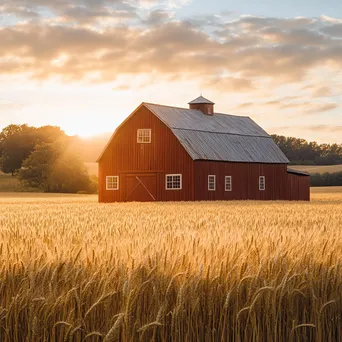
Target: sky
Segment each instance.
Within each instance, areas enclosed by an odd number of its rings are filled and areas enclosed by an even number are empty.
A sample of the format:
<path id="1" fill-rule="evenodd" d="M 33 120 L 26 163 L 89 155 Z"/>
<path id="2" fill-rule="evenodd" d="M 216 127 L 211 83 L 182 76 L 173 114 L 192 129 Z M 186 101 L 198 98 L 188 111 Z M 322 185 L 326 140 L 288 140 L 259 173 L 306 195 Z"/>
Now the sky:
<path id="1" fill-rule="evenodd" d="M 216 103 L 215 112 L 249 116 L 269 133 L 299 137 L 312 141 L 342 144 L 342 2 L 330 0 L 298 0 L 294 1 L 266 0 L 261 1 L 243 0 L 238 1 L 202 0 L 76 0 L 72 2 L 65 0 L 0 0 L 0 129 L 10 124 L 57 125 L 71 135 L 90 136 L 113 131 L 142 101 L 184 107 L 201 94 Z"/>

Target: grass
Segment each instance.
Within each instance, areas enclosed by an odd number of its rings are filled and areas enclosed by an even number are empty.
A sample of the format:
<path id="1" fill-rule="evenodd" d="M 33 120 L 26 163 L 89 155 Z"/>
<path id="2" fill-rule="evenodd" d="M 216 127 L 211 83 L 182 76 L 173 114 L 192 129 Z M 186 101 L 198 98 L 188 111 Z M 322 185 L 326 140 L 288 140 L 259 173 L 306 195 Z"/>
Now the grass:
<path id="1" fill-rule="evenodd" d="M 329 173 L 342 172 L 342 165 L 336 165 L 320 166 L 314 165 L 310 166 L 304 165 L 290 165 L 289 167 L 296 170 L 303 171 L 310 173 Z"/>
<path id="2" fill-rule="evenodd" d="M 252 202 L 168 203 L 143 204 L 139 203 L 98 204 L 95 196 L 60 195 L 8 194 L 0 196 L 0 336 L 3 341 L 336 341 L 342 340 L 341 320 L 342 304 L 342 274 L 341 270 L 342 250 L 342 194 L 339 188 L 334 193 L 313 191 L 311 203 L 279 202 Z"/>
<path id="3" fill-rule="evenodd" d="M 18 178 L 18 177 L 10 175 L 6 175 L 0 172 L 0 192 L 4 192 L 20 190 L 21 186 L 20 182 Z"/>

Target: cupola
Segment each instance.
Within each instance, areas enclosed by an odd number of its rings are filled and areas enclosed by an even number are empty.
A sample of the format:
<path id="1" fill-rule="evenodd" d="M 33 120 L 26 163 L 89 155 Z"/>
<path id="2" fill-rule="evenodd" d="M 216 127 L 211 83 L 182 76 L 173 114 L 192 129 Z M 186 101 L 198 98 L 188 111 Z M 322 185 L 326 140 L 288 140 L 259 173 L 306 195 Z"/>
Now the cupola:
<path id="1" fill-rule="evenodd" d="M 190 102 L 189 103 L 189 107 L 190 109 L 194 109 L 202 111 L 205 115 L 212 116 L 214 115 L 214 107 L 215 103 L 205 98 L 201 95 L 201 96 Z"/>

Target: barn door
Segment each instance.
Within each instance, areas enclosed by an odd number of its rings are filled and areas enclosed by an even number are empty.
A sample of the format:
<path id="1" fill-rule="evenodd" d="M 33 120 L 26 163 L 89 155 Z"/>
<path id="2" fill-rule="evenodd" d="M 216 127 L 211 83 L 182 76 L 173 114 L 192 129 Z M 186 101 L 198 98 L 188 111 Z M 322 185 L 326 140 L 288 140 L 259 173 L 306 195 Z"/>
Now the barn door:
<path id="1" fill-rule="evenodd" d="M 126 180 L 126 201 L 131 202 L 131 201 L 144 202 L 149 202 L 156 201 L 157 193 L 157 179 L 156 174 L 136 174 L 132 175 L 127 175 Z"/>

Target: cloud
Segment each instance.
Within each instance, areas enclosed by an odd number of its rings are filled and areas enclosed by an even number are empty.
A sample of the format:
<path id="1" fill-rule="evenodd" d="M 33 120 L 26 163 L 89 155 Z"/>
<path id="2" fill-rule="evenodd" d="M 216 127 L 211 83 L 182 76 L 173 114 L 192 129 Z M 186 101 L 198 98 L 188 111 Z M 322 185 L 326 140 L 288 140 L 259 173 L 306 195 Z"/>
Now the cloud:
<path id="1" fill-rule="evenodd" d="M 16 16 L 21 11 L 42 16 L 41 20 L 30 20 L 14 26 L 0 27 L 0 39 L 2 46 L 0 53 L 0 73 L 10 75 L 26 75 L 31 78 L 44 80 L 54 77 L 67 81 L 86 81 L 107 82 L 126 74 L 134 75 L 154 73 L 162 77 L 197 79 L 203 84 L 221 91 L 234 91 L 243 92 L 255 90 L 259 80 L 272 80 L 273 84 L 298 83 L 305 80 L 312 71 L 319 67 L 327 66 L 333 70 L 340 70 L 342 63 L 342 42 L 329 35 L 329 27 L 341 25 L 324 19 L 297 18 L 287 19 L 244 16 L 226 22 L 218 15 L 197 16 L 177 21 L 166 9 L 169 3 L 150 11 L 149 15 L 142 21 L 137 21 L 135 25 L 128 25 L 120 21 L 116 22 L 114 18 L 124 18 L 128 20 L 140 18 L 139 9 L 146 1 L 100 0 L 76 0 L 71 4 L 65 0 L 13 0 L 10 7 L 6 5 L 1 7 L 1 11 L 8 11 L 12 8 L 20 9 Z M 323 84 L 320 89 L 315 89 L 313 96 L 328 96 L 328 85 Z M 111 25 L 104 25 L 105 20 L 114 20 Z M 188 1 L 179 1 L 178 5 L 185 5 Z M 157 6 L 154 1 L 148 2 L 152 6 Z M 212 26 L 215 30 L 206 30 L 208 26 Z M 267 105 L 281 105 L 279 102 Z M 324 112 L 328 107 L 321 106 Z"/>
<path id="2" fill-rule="evenodd" d="M 303 115 L 310 114 L 316 114 L 323 113 L 334 110 L 340 107 L 338 103 L 325 103 L 303 102 L 292 102 L 288 103 L 281 99 L 277 99 L 267 102 L 263 103 L 259 103 L 259 105 L 267 107 L 274 107 L 278 108 L 282 110 L 291 110 Z"/>
<path id="3" fill-rule="evenodd" d="M 1 101 L 0 99 L 0 112 L 3 111 L 5 112 L 19 110 L 23 109 L 26 106 L 20 103 L 16 103 L 5 101 Z"/>
<path id="4" fill-rule="evenodd" d="M 118 84 L 120 85 L 116 85 L 113 89 L 115 91 L 126 91 L 132 89 L 132 85 L 130 84 Z"/>
<path id="5" fill-rule="evenodd" d="M 168 0 L 168 3 L 171 8 L 180 8 L 185 6 L 192 2 L 192 0 Z"/>
<path id="6" fill-rule="evenodd" d="M 160 9 L 156 9 L 156 10 L 151 11 L 148 16 L 147 20 L 143 21 L 145 24 L 153 26 L 167 22 L 170 18 L 170 12 L 165 10 Z"/>
<path id="7" fill-rule="evenodd" d="M 217 97 L 217 109 L 223 112 L 223 106 L 247 112 L 266 126 L 279 124 L 280 120 L 286 120 L 288 126 L 308 119 L 313 127 L 319 127 L 328 135 L 328 129 L 338 116 L 337 111 L 342 103 L 338 93 L 341 89 L 340 72 L 342 65 L 342 21 L 334 18 L 281 18 L 246 16 L 239 16 L 235 13 L 212 13 L 185 17 L 178 8 L 187 5 L 189 1 L 122 0 L 10 0 L 0 5 L 0 17 L 6 19 L 0 25 L 0 77 L 5 90 L 7 83 L 33 85 L 40 84 L 58 86 L 59 82 L 66 83 L 76 82 L 79 87 L 94 85 L 91 89 L 115 89 L 120 96 L 156 96 L 155 88 L 167 87 L 166 91 L 157 92 L 162 101 L 167 101 L 170 88 L 181 92 L 173 97 L 176 101 L 192 92 L 206 91 Z M 23 107 L 7 103 L 0 103 L 0 110 L 12 116 Z"/>
<path id="8" fill-rule="evenodd" d="M 136 17 L 137 5 L 136 1 L 114 0 L 75 0 L 71 2 L 64 0 L 11 0 L 10 3 L 0 6 L 0 14 L 11 15 L 20 19 L 35 19 L 39 18 L 43 20 L 47 18 L 66 22 L 83 23 L 89 23 L 96 24 L 100 19 L 117 17 L 124 18 L 131 18 Z"/>
<path id="9" fill-rule="evenodd" d="M 139 3 L 140 7 L 146 8 L 148 9 L 154 7 L 158 5 L 158 0 L 140 0 Z"/>
<path id="10" fill-rule="evenodd" d="M 342 125 L 333 126 L 327 125 L 311 125 L 304 127 L 304 128 L 311 131 L 323 132 L 322 131 L 326 132 L 335 133 L 342 133 Z"/>
<path id="11" fill-rule="evenodd" d="M 316 97 L 322 97 L 331 96 L 332 94 L 330 87 L 326 86 L 321 86 L 323 87 L 316 88 L 313 93 L 313 96 Z"/>
<path id="12" fill-rule="evenodd" d="M 200 29 L 202 29 L 206 27 L 213 27 L 215 28 L 224 27 L 224 22 L 223 20 L 224 14 L 216 15 L 218 14 L 209 14 L 205 15 L 196 15 L 183 20 L 187 23 L 191 25 Z"/>
<path id="13" fill-rule="evenodd" d="M 32 19 L 40 17 L 39 13 L 31 9 L 20 6 L 17 7 L 12 5 L 4 5 L 0 6 L 0 15 L 12 15 L 16 16 L 20 18 L 28 19 Z"/>
<path id="14" fill-rule="evenodd" d="M 304 102 L 299 102 L 303 98 L 300 96 L 286 96 L 281 98 L 276 98 L 273 100 L 262 102 L 257 101 L 255 102 L 245 102 L 234 107 L 238 110 L 251 109 L 255 109 L 260 112 L 262 110 L 268 113 L 271 109 L 272 113 L 276 110 L 280 112 L 288 113 L 288 118 L 297 118 L 303 116 L 321 114 L 338 109 L 341 104 L 333 102 L 326 103 Z"/>
<path id="15" fill-rule="evenodd" d="M 242 109 L 249 108 L 255 106 L 255 103 L 251 102 L 245 102 L 240 104 L 235 108 L 238 109 Z"/>
<path id="16" fill-rule="evenodd" d="M 268 130 L 273 132 L 290 131 L 296 130 L 301 131 L 309 131 L 318 133 L 321 132 L 331 133 L 333 134 L 338 133 L 342 133 L 342 125 L 331 125 L 319 124 L 317 125 L 308 125 L 284 126 L 280 126 L 270 127 Z"/>
<path id="17" fill-rule="evenodd" d="M 269 101 L 262 104 L 262 105 L 267 106 L 273 106 L 280 107 L 282 105 L 282 101 L 280 100 L 271 100 L 273 101 Z"/>
<path id="18" fill-rule="evenodd" d="M 336 24 L 329 25 L 322 28 L 321 31 L 322 32 L 327 35 L 330 36 L 338 38 L 342 38 L 342 23 L 334 23 Z"/>
<path id="19" fill-rule="evenodd" d="M 255 89 L 255 87 L 252 81 L 251 80 L 237 77 L 217 77 L 210 81 L 204 85 L 214 89 L 225 92 L 247 92 L 251 91 Z"/>
<path id="20" fill-rule="evenodd" d="M 337 103 L 328 103 L 326 104 L 312 104 L 308 110 L 305 112 L 310 113 L 322 113 L 334 110 L 340 107 L 339 106 Z"/>
<path id="21" fill-rule="evenodd" d="M 322 104 L 318 103 L 291 103 L 289 104 L 282 104 L 279 108 L 286 109 L 296 109 L 294 110 L 299 111 L 303 114 L 317 114 L 326 112 L 334 110 L 338 108 L 340 104 L 334 103 L 326 103 Z"/>

